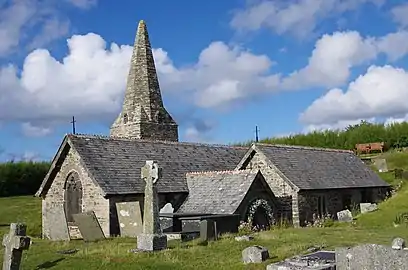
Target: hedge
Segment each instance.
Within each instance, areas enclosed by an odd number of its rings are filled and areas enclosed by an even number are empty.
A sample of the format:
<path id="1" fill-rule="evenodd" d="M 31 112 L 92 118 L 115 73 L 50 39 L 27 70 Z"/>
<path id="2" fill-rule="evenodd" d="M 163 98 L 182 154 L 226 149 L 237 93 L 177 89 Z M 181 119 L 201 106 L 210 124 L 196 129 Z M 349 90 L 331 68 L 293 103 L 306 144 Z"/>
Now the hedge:
<path id="1" fill-rule="evenodd" d="M 50 167 L 50 162 L 29 162 L 21 161 L 19 162 L 12 162 L 0 163 L 0 197 L 15 196 L 30 195 L 34 195 L 38 189 L 42 182 Z"/>
<path id="2" fill-rule="evenodd" d="M 297 134 L 284 137 L 274 138 L 268 138 L 260 140 L 261 143 L 270 143 L 277 144 L 296 145 L 316 147 L 342 149 L 346 149 L 350 150 L 354 149 L 356 144 L 362 143 L 383 142 L 386 144 L 386 148 L 399 148 L 408 147 L 408 123 L 406 122 L 389 124 L 371 123 L 362 120 L 360 124 L 352 125 L 343 130 L 334 130 L 316 131 L 306 134 Z M 254 141 L 243 143 L 240 145 L 248 145 Z"/>

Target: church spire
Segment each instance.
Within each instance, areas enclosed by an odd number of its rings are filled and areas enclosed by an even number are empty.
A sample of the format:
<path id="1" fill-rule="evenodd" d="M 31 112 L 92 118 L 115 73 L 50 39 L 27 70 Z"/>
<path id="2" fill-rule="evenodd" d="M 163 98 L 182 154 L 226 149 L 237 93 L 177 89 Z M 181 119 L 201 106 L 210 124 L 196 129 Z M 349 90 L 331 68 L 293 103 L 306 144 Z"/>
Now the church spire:
<path id="1" fill-rule="evenodd" d="M 139 23 L 133 50 L 122 110 L 120 114 L 111 127 L 111 136 L 117 136 L 144 139 L 163 140 L 178 141 L 178 126 L 171 116 L 164 107 L 150 42 L 146 24 L 142 19 Z"/>

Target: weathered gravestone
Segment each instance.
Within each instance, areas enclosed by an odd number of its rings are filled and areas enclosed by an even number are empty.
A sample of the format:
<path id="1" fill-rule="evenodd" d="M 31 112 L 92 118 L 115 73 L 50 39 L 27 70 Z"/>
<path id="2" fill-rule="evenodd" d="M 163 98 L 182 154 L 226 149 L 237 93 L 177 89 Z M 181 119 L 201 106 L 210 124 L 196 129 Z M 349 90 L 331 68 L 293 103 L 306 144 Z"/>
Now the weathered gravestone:
<path id="1" fill-rule="evenodd" d="M 393 238 L 392 245 L 392 249 L 399 250 L 400 250 L 404 249 L 406 244 L 404 239 L 399 237 L 394 239 Z"/>
<path id="2" fill-rule="evenodd" d="M 200 221 L 200 240 L 202 241 L 217 240 L 216 222 L 214 220 L 210 219 L 205 219 Z"/>
<path id="3" fill-rule="evenodd" d="M 69 241 L 70 237 L 66 217 L 65 210 L 63 204 L 53 204 L 48 207 L 47 211 L 45 211 L 45 219 L 48 220 L 52 220 L 51 224 L 53 226 L 49 226 L 49 230 L 48 234 L 50 239 L 53 241 Z"/>
<path id="4" fill-rule="evenodd" d="M 395 250 L 388 246 L 372 244 L 367 244 L 349 248 L 336 248 L 336 270 L 352 270 L 356 269 L 361 270 L 397 270 L 408 269 L 408 252 L 404 250 Z"/>
<path id="5" fill-rule="evenodd" d="M 376 211 L 378 208 L 377 204 L 373 203 L 360 203 L 360 211 L 362 214 L 370 212 Z"/>
<path id="6" fill-rule="evenodd" d="M 388 170 L 387 163 L 385 159 L 374 159 L 374 165 L 378 170 L 380 172 L 388 172 Z"/>
<path id="7" fill-rule="evenodd" d="M 260 263 L 268 259 L 269 257 L 269 253 L 268 249 L 262 246 L 254 245 L 256 246 L 252 246 L 245 248 L 242 252 L 242 259 L 243 263 L 247 264 L 250 263 Z"/>
<path id="8" fill-rule="evenodd" d="M 135 238 L 142 233 L 143 229 L 142 215 L 140 207 L 140 203 L 138 201 L 134 202 L 124 202 L 116 203 L 117 212 L 120 230 L 121 237 L 131 237 Z"/>
<path id="9" fill-rule="evenodd" d="M 19 223 L 10 223 L 10 229 L 9 234 L 4 235 L 2 243 L 4 247 L 3 270 L 16 270 L 20 269 L 20 266 L 22 258 L 23 250 L 27 250 L 30 245 L 30 238 L 26 236 L 26 225 Z"/>
<path id="10" fill-rule="evenodd" d="M 266 269 L 269 270 L 335 270 L 336 268 L 335 256 L 335 252 L 331 251 L 320 251 L 302 256 L 296 256 L 277 263 L 269 264 Z"/>
<path id="11" fill-rule="evenodd" d="M 73 218 L 85 242 L 91 242 L 100 240 L 105 239 L 105 236 L 98 221 L 98 220 L 93 211 L 88 211 L 90 212 L 86 212 L 77 214 L 73 214 Z"/>
<path id="12" fill-rule="evenodd" d="M 338 221 L 343 222 L 351 222 L 353 219 L 351 211 L 347 209 L 348 210 L 342 210 L 344 211 L 337 212 L 337 215 Z"/>
<path id="13" fill-rule="evenodd" d="M 137 250 L 152 251 L 167 249 L 167 236 L 163 234 L 161 229 L 159 215 L 159 202 L 157 188 L 157 182 L 161 177 L 161 168 L 159 168 L 156 161 L 147 161 L 141 172 L 141 176 L 146 183 L 145 190 L 143 220 L 143 233 L 137 237 Z"/>

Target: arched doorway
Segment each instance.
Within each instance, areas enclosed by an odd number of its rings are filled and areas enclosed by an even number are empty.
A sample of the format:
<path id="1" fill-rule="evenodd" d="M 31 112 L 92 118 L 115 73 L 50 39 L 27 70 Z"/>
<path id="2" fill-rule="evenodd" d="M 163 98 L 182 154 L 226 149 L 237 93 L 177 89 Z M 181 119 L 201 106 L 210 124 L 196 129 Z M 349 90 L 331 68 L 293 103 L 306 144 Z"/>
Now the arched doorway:
<path id="1" fill-rule="evenodd" d="M 77 214 L 82 212 L 82 198 L 83 194 L 82 190 L 82 186 L 78 172 L 71 172 L 67 177 L 64 187 L 64 205 L 67 221 L 69 223 L 74 223 L 73 214 Z"/>
<path id="2" fill-rule="evenodd" d="M 264 230 L 268 229 L 274 224 L 273 209 L 267 201 L 263 199 L 258 199 L 253 201 L 250 205 L 248 209 L 247 216 L 247 220 L 250 225 L 256 230 Z"/>

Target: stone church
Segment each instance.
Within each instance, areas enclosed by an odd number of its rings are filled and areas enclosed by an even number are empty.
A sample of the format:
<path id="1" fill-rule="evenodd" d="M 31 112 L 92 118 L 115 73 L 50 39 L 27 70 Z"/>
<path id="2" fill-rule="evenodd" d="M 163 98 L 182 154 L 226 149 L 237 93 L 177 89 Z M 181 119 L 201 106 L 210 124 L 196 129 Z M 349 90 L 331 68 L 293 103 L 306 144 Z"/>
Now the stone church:
<path id="1" fill-rule="evenodd" d="M 376 202 L 383 199 L 390 186 L 383 181 L 351 151 L 280 145 L 255 144 L 245 147 L 178 142 L 178 125 L 164 106 L 146 25 L 142 20 L 137 30 L 122 110 L 112 125 L 109 136 L 81 135 L 69 134 L 64 137 L 50 168 L 36 195 L 42 199 L 42 230 L 44 238 L 52 238 L 49 231 L 58 230 L 64 225 L 55 222 L 53 209 L 59 205 L 64 209 L 70 236 L 75 239 L 79 232 L 71 215 L 93 210 L 106 237 L 120 234 L 115 203 L 122 202 L 139 201 L 143 210 L 144 182 L 139 174 L 146 160 L 157 160 L 163 172 L 158 184 L 160 207 L 170 202 L 176 212 L 183 213 L 240 214 L 242 220 L 246 220 L 250 209 L 255 207 L 273 223 L 272 217 L 288 219 L 295 226 L 302 226 L 315 215 L 333 214 L 359 202 Z"/>

